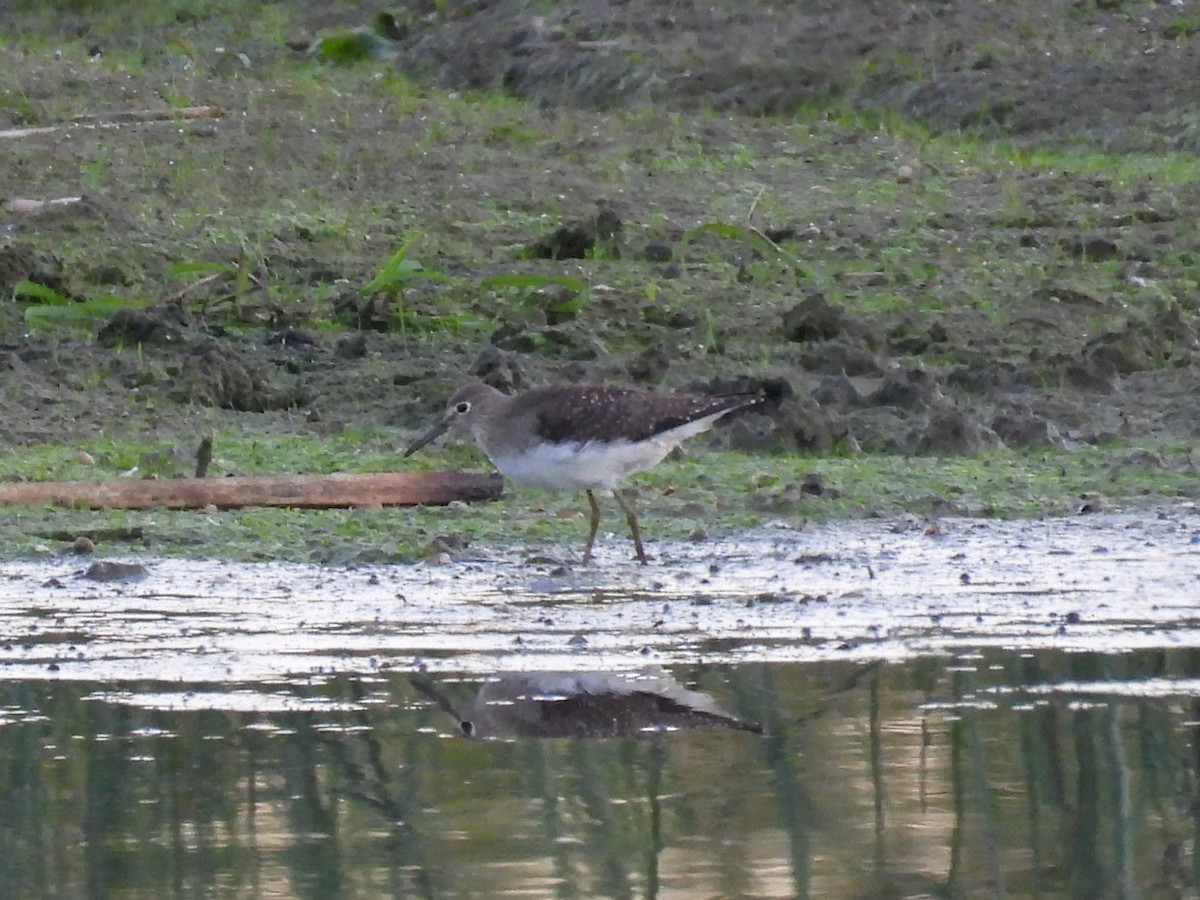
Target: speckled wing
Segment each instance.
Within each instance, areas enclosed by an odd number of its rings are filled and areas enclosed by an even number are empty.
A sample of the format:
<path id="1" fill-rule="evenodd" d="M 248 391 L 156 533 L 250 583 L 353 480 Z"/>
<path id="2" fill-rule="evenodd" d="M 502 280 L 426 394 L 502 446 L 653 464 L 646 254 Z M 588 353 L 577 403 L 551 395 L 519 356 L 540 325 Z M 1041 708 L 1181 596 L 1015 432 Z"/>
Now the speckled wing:
<path id="1" fill-rule="evenodd" d="M 512 410 L 514 417 L 532 416 L 532 431 L 542 440 L 555 443 L 573 443 L 626 441 L 639 442 L 694 421 L 759 402 L 763 398 L 754 394 L 700 395 L 664 394 L 595 385 L 578 385 L 553 389 L 554 404 L 549 406 L 542 390 L 534 390 L 520 396 Z"/>

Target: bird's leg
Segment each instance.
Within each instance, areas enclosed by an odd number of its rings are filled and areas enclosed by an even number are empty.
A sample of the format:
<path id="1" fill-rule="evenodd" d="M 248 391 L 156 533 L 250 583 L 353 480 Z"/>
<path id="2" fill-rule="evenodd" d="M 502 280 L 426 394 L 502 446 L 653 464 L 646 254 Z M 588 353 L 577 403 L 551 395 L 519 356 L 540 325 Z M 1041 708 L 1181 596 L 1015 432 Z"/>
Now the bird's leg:
<path id="1" fill-rule="evenodd" d="M 627 522 L 630 528 L 635 547 L 636 556 L 639 562 L 644 565 L 648 562 L 641 539 L 639 524 L 634 510 L 617 490 L 613 489 L 612 494 L 625 512 Z"/>
<path id="2" fill-rule="evenodd" d="M 584 548 L 583 561 L 585 564 L 589 562 L 591 558 L 592 549 L 598 530 L 601 519 L 601 514 L 599 506 L 592 490 L 588 489 L 586 492 L 591 509 L 590 524 L 590 531 Z"/>

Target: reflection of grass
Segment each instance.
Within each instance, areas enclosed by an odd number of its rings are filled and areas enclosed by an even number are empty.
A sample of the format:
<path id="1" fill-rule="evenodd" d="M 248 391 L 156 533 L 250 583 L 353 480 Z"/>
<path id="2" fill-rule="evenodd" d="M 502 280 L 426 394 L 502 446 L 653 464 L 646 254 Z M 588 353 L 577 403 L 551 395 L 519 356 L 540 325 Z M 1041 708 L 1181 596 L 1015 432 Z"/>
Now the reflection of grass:
<path id="1" fill-rule="evenodd" d="M 1077 452 L 998 453 L 976 458 L 888 457 L 770 457 L 697 451 L 680 462 L 668 462 L 628 483 L 648 537 L 677 540 L 702 527 L 712 533 L 775 522 L 798 524 L 806 520 L 901 514 L 962 514 L 1004 517 L 1075 512 L 1085 492 L 1099 492 L 1117 504 L 1153 504 L 1200 497 L 1187 446 L 1150 448 L 1109 447 Z M 147 539 L 132 550 L 173 555 L 205 555 L 247 559 L 338 560 L 415 559 L 436 535 L 454 531 L 485 545 L 507 546 L 515 542 L 574 548 L 584 536 L 586 503 L 582 494 L 515 488 L 496 503 L 451 508 L 303 511 L 252 509 L 223 512 L 108 512 L 0 509 L 0 541 L 5 557 L 29 555 L 46 542 L 39 532 L 140 526 Z M 253 436 L 227 431 L 217 432 L 212 475 L 306 473 L 491 468 L 474 448 L 459 444 L 401 461 L 396 435 L 383 430 L 350 432 L 335 437 Z M 113 478 L 154 456 L 188 454 L 163 442 L 151 447 L 142 442 L 110 440 L 83 443 L 69 448 L 51 444 L 0 454 L 0 479 L 81 480 Z M 796 488 L 808 473 L 817 473 L 839 496 L 811 497 Z M 610 501 L 603 501 L 606 526 L 617 541 L 625 538 L 620 513 Z M 96 462 L 85 466 L 75 454 L 86 449 Z M 102 553 L 124 553 L 125 547 L 102 547 Z"/>

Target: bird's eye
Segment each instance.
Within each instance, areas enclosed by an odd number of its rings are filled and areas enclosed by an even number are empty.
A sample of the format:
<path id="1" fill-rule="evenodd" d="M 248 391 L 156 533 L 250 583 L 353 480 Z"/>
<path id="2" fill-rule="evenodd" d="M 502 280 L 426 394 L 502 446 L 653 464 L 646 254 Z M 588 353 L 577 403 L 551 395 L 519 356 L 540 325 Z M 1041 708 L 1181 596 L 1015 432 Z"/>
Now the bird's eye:
<path id="1" fill-rule="evenodd" d="M 475 726 L 473 722 L 469 720 L 463 720 L 460 724 L 460 731 L 467 737 L 473 737 L 475 734 Z"/>
<path id="2" fill-rule="evenodd" d="M 470 409 L 470 403 L 466 401 L 461 401 L 455 405 L 454 409 L 457 414 L 462 415 L 468 413 Z"/>

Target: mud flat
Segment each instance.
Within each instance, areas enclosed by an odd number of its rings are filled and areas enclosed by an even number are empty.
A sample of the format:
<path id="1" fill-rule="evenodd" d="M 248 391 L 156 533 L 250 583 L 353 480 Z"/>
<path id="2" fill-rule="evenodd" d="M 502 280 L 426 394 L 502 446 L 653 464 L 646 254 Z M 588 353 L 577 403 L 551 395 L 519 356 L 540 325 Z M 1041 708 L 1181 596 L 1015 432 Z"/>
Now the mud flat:
<path id="1" fill-rule="evenodd" d="M 902 660 L 981 647 L 1119 652 L 1133 649 L 1200 647 L 1200 614 L 1195 601 L 1200 568 L 1200 518 L 1190 506 L 1154 512 L 1016 521 L 945 519 L 933 530 L 921 523 L 900 520 L 831 524 L 800 531 L 760 530 L 726 542 L 658 544 L 655 559 L 645 570 L 623 559 L 624 547 L 615 541 L 601 549 L 598 565 L 582 568 L 526 561 L 509 554 L 484 555 L 455 565 L 347 568 L 148 559 L 141 577 L 104 583 L 82 576 L 88 566 L 74 559 L 16 561 L 3 565 L 0 679 L 141 680 L 196 682 L 254 682 L 388 671 L 483 673 L 547 670 L 621 670 L 651 665 L 841 660 Z"/>

